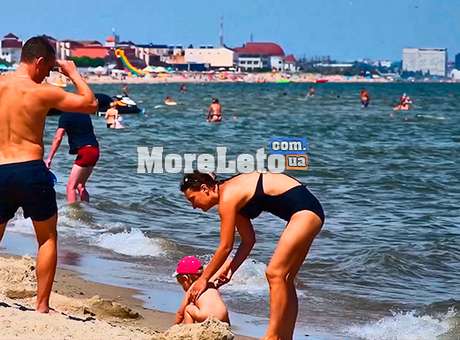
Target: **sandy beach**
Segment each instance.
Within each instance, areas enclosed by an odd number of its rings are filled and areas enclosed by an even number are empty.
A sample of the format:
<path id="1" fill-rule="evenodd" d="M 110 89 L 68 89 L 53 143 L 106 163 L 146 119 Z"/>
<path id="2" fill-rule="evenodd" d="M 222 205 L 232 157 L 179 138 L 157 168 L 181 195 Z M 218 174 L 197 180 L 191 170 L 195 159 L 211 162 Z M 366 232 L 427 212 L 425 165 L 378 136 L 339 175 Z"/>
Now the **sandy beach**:
<path id="1" fill-rule="evenodd" d="M 347 77 L 339 75 L 333 75 L 325 76 L 320 74 L 306 73 L 283 74 L 278 72 L 250 73 L 233 73 L 229 72 L 199 73 L 177 73 L 153 75 L 147 75 L 143 77 L 136 77 L 129 74 L 124 79 L 106 75 L 99 75 L 90 74 L 85 77 L 89 84 L 116 84 L 120 83 L 137 84 L 154 84 L 177 83 L 232 83 L 236 82 L 251 83 L 314 83 L 321 82 L 344 83 L 374 83 L 391 82 L 388 79 L 382 78 L 373 79 L 355 76 L 351 77 Z"/>
<path id="2" fill-rule="evenodd" d="M 49 314 L 39 314 L 34 311 L 36 285 L 35 280 L 35 261 L 32 257 L 0 256 L 0 325 L 2 329 L 0 339 L 89 339 L 158 339 L 251 339 L 243 336 L 233 336 L 228 325 L 210 319 L 204 323 L 187 326 L 174 326 L 170 328 L 174 320 L 174 314 L 144 309 L 142 301 L 133 297 L 137 292 L 136 290 L 90 282 L 82 278 L 76 273 L 68 270 L 58 269 L 51 297 L 51 305 L 54 310 Z"/>

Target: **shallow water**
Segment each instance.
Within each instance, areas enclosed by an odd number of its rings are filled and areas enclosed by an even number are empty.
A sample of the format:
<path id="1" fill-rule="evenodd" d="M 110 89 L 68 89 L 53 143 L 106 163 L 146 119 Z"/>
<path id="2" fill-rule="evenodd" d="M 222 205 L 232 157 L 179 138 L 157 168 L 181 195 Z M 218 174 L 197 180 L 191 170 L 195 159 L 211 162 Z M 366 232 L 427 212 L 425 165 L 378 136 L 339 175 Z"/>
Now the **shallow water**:
<path id="1" fill-rule="evenodd" d="M 228 146 L 231 160 L 239 153 L 254 154 L 274 136 L 308 137 L 310 166 L 309 171 L 291 171 L 292 175 L 305 182 L 321 201 L 326 212 L 326 223 L 297 277 L 300 302 L 298 338 L 314 333 L 373 339 L 404 339 L 410 325 L 416 325 L 422 339 L 428 339 L 446 332 L 448 320 L 456 312 L 448 309 L 460 306 L 460 210 L 458 206 L 460 199 L 460 84 L 365 84 L 371 95 L 371 106 L 362 110 L 359 103 L 360 84 L 317 84 L 317 96 L 306 99 L 307 84 L 189 84 L 187 93 L 179 94 L 177 85 L 130 85 L 131 96 L 147 111 L 143 116 L 124 116 L 125 130 L 108 130 L 102 118 L 92 117 L 101 146 L 101 158 L 88 185 L 93 202 L 72 207 L 65 205 L 65 185 L 74 157 L 68 154 L 65 142 L 54 160 L 53 169 L 59 180 L 57 187 L 60 208 L 61 249 L 73 253 L 91 253 L 103 258 L 125 262 L 131 272 L 117 275 L 127 284 L 145 289 L 167 285 L 175 287 L 171 275 L 179 258 L 193 253 L 207 260 L 219 242 L 218 215 L 214 212 L 194 211 L 178 190 L 181 174 L 137 174 L 137 146 L 161 146 L 170 153 L 215 152 L 215 146 Z M 284 226 L 281 220 L 266 214 L 254 221 L 258 241 L 249 259 L 223 291 L 226 300 L 234 311 L 264 318 L 268 315 L 267 285 L 264 276 L 264 270 Z M 205 111 L 212 96 L 219 97 L 224 109 L 224 122 L 218 126 L 205 123 Z M 407 112 L 392 112 L 392 106 L 405 91 L 414 99 L 414 110 Z M 56 116 L 47 120 L 45 143 L 49 149 L 57 121 Z M 113 85 L 93 86 L 95 91 L 115 95 L 121 87 Z M 31 233 L 30 224 L 18 217 L 12 230 Z M 164 107 L 161 100 L 169 94 L 180 104 L 174 107 Z"/>

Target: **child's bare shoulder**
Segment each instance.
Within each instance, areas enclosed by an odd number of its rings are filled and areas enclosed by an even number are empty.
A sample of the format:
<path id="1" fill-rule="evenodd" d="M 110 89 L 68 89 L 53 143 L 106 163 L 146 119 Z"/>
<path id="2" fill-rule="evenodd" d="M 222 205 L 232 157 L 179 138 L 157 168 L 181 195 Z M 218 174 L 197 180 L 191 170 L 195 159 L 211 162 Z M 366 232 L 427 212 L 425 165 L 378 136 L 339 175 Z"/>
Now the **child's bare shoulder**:
<path id="1" fill-rule="evenodd" d="M 199 298 L 197 302 L 200 304 L 202 303 L 205 304 L 209 302 L 214 302 L 223 300 L 218 290 L 214 288 L 208 288 Z"/>

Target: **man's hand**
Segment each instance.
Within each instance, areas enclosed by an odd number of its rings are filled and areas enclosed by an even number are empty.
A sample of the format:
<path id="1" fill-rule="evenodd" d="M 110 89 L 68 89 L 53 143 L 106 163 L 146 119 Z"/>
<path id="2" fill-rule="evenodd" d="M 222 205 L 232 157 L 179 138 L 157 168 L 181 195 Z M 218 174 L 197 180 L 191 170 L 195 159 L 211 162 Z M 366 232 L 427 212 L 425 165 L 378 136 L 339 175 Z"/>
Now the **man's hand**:
<path id="1" fill-rule="evenodd" d="M 51 164 L 52 160 L 51 159 L 47 159 L 46 161 L 45 159 L 45 164 L 48 169 L 52 168 L 51 167 Z"/>
<path id="2" fill-rule="evenodd" d="M 78 74 L 77 68 L 74 62 L 73 61 L 65 60 L 57 60 L 56 63 L 59 66 L 60 70 L 61 73 L 70 78 L 71 78 L 72 75 L 77 74 Z"/>

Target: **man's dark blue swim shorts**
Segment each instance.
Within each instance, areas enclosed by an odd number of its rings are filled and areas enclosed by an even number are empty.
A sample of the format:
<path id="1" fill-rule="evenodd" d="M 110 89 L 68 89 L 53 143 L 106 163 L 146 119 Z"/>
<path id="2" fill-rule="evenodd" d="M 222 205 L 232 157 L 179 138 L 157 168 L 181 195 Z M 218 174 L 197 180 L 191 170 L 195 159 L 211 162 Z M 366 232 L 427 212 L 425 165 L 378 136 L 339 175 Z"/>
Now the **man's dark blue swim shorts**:
<path id="1" fill-rule="evenodd" d="M 50 172 L 42 160 L 34 160 L 25 162 L 0 165 L 0 223 L 5 223 L 14 216 L 18 208 L 22 207 L 25 219 L 29 217 L 35 221 L 43 221 L 48 219 L 57 213 L 56 196 L 53 178 Z"/>

